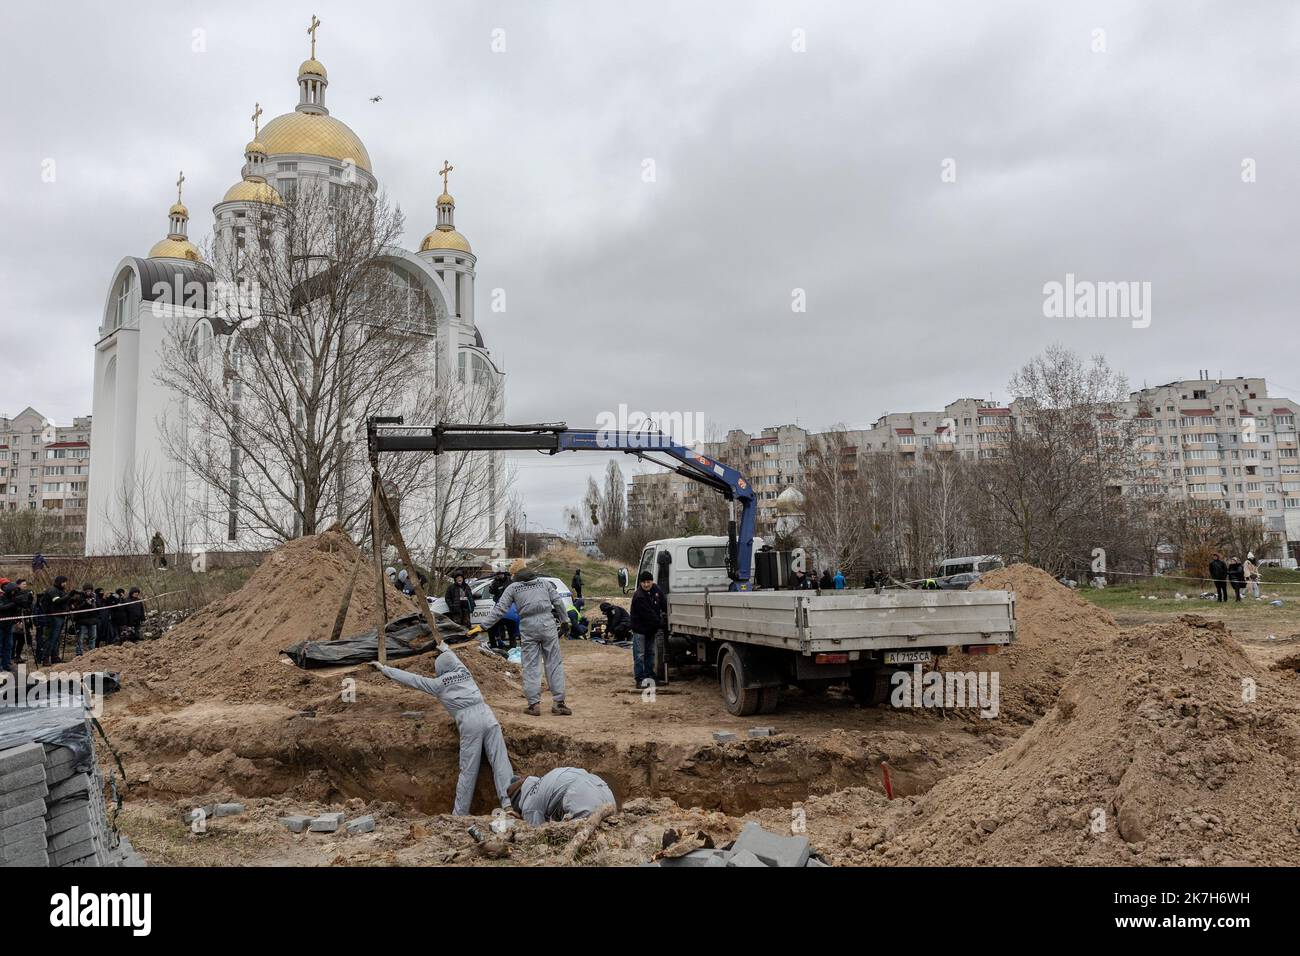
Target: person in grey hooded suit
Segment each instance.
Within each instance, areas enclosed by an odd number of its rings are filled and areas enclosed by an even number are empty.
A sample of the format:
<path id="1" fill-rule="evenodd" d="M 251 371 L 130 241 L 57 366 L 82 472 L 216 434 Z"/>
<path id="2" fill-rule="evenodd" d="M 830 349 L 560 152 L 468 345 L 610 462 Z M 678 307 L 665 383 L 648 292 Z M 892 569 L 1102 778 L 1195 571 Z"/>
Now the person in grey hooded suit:
<path id="1" fill-rule="evenodd" d="M 508 788 L 515 808 L 529 825 L 538 825 L 545 822 L 588 817 L 603 805 L 611 804 L 617 807 L 617 801 L 607 784 L 599 777 L 583 769 L 561 766 L 540 777 L 514 777 Z"/>
<path id="2" fill-rule="evenodd" d="M 524 569 L 514 575 L 514 579 L 482 622 L 467 633 L 473 635 L 490 629 L 514 606 L 519 612 L 524 691 L 528 701 L 527 714 L 538 717 L 541 697 L 541 663 L 545 662 L 547 680 L 553 701 L 552 713 L 568 716 L 573 712 L 565 703 L 565 680 L 559 640 L 560 630 L 568 627 L 567 608 L 554 587 L 530 570 Z"/>
<path id="3" fill-rule="evenodd" d="M 459 816 L 468 815 L 478 776 L 482 755 L 486 752 L 492 773 L 494 787 L 503 808 L 509 811 L 512 807 L 508 792 L 513 773 L 501 728 L 491 708 L 487 704 L 468 669 L 451 650 L 442 650 L 435 663 L 436 678 L 429 678 L 372 662 L 372 666 L 394 681 L 429 694 L 439 699 L 456 723 L 460 739 L 459 770 L 453 814 Z"/>

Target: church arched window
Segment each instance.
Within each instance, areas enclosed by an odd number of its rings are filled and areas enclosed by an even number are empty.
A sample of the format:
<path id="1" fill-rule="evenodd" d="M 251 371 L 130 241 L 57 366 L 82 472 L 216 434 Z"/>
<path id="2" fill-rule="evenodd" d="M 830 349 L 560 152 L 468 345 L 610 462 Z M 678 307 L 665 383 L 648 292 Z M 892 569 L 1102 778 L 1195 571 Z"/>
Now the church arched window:
<path id="1" fill-rule="evenodd" d="M 128 323 L 135 284 L 135 272 L 127 268 L 122 274 L 117 286 L 112 317 L 112 329 L 119 329 Z"/>

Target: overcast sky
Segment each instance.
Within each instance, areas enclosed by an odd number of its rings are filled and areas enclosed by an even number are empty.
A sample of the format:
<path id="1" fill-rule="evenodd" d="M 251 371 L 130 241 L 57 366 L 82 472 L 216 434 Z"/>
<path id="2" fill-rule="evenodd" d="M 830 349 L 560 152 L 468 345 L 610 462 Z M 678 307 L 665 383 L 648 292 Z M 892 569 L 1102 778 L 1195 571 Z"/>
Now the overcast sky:
<path id="1" fill-rule="evenodd" d="M 1300 399 L 1295 326 L 1299 276 L 1300 5 L 1287 2 L 672 3 L 549 2 L 60 3 L 4 5 L 0 35 L 0 88 L 4 89 L 0 255 L 0 414 L 32 405 L 61 423 L 91 410 L 92 347 L 115 263 L 163 237 L 177 170 L 184 168 L 192 239 L 210 233 L 212 204 L 238 179 L 254 100 L 272 117 L 293 109 L 310 14 L 321 16 L 318 55 L 329 71 L 328 105 L 367 145 L 377 177 L 406 213 L 408 248 L 435 224 L 436 168 L 450 158 L 458 224 L 478 255 L 478 316 L 485 340 L 507 370 L 508 419 L 592 424 L 607 409 L 701 412 L 711 427 L 866 425 L 884 412 L 937 407 L 962 396 L 1002 396 L 1015 367 L 1053 342 L 1105 355 L 1138 387 L 1189 376 L 1266 375 L 1274 393 Z M 1044 318 L 1044 285 L 1072 273 L 1082 280 L 1151 282 L 1150 327 L 1121 318 Z M 552 461 L 522 458 L 516 484 L 532 521 L 557 528 L 600 456 Z M 505 290 L 506 312 L 489 311 L 491 289 Z M 806 312 L 792 311 L 795 289 L 806 295 Z M 43 162 L 53 159 L 56 179 L 42 182 Z"/>

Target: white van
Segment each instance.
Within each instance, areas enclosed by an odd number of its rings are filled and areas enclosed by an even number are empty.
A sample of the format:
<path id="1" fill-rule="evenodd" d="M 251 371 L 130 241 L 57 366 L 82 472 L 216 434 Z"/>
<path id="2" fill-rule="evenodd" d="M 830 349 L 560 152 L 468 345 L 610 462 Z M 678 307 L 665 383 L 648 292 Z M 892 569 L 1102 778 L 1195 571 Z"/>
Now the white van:
<path id="1" fill-rule="evenodd" d="M 687 593 L 728 590 L 731 584 L 727 569 L 728 538 L 723 535 L 697 535 L 649 542 L 643 549 L 636 578 L 646 570 L 659 579 L 658 556 L 662 551 L 668 554 L 671 567 L 671 591 Z M 763 539 L 755 537 L 753 550 L 755 555 L 763 545 Z M 751 560 L 751 577 L 754 568 Z"/>

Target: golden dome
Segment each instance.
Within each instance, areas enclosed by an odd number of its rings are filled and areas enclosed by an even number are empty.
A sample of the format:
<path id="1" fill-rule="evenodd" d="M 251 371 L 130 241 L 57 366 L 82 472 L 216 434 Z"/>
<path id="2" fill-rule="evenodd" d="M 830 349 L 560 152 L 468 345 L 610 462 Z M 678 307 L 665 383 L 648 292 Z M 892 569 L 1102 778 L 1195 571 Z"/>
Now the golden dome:
<path id="1" fill-rule="evenodd" d="M 321 62 L 312 58 L 304 61 L 300 66 L 298 73 L 299 76 L 306 75 L 316 75 L 327 79 L 327 71 Z"/>
<path id="2" fill-rule="evenodd" d="M 152 259 L 159 258 L 168 258 L 185 259 L 198 262 L 203 261 L 196 246 L 187 240 L 179 240 L 168 237 L 156 243 L 149 251 L 148 258 Z"/>
<path id="3" fill-rule="evenodd" d="M 283 205 L 283 200 L 275 189 L 267 183 L 254 180 L 245 179 L 231 187 L 220 202 L 252 202 L 273 205 Z"/>
<path id="4" fill-rule="evenodd" d="M 174 216 L 179 215 L 188 218 L 188 209 L 182 203 L 178 201 L 171 206 L 169 210 L 169 216 Z"/>
<path id="5" fill-rule="evenodd" d="M 355 133 L 345 124 L 331 116 L 294 111 L 277 117 L 268 123 L 260 132 L 260 140 L 270 155 L 294 153 L 325 157 L 341 161 L 351 160 L 356 166 L 370 173 L 370 160 L 367 150 Z"/>
<path id="6" fill-rule="evenodd" d="M 422 242 L 420 249 L 422 251 L 439 250 L 443 249 L 461 251 L 467 253 L 471 252 L 470 244 L 466 238 L 456 230 L 447 230 L 435 229 L 426 236 Z"/>
<path id="7" fill-rule="evenodd" d="M 246 155 L 250 153 L 266 154 L 266 148 L 261 141 L 256 139 L 247 143 L 244 151 Z"/>
<path id="8" fill-rule="evenodd" d="M 449 194 L 445 192 L 438 197 L 437 196 L 436 204 L 449 204 L 454 205 L 454 198 Z"/>

